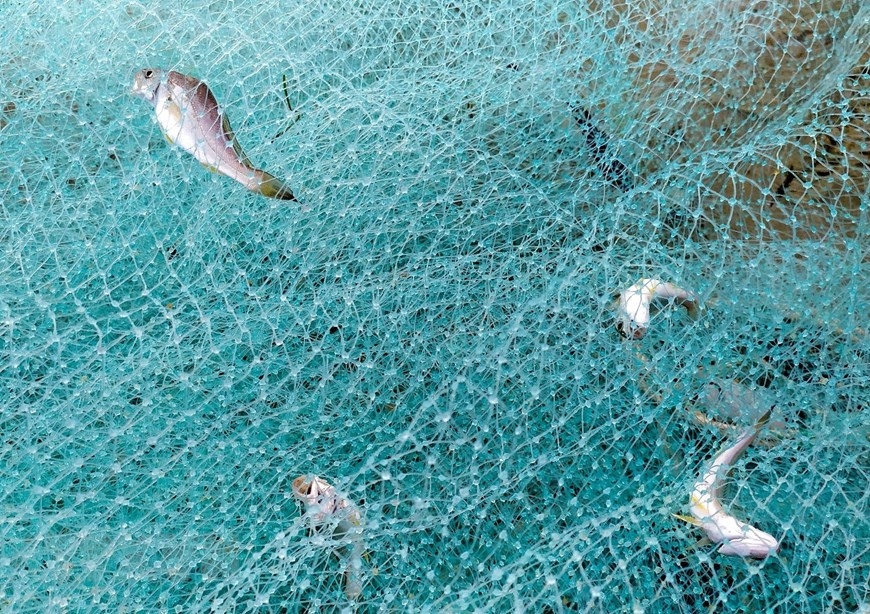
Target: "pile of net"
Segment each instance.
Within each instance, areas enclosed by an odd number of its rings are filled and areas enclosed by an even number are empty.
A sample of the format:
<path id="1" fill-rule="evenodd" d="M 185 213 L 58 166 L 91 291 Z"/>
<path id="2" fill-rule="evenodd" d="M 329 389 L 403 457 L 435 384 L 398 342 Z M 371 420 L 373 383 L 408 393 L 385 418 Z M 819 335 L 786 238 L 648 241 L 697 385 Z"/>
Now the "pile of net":
<path id="1" fill-rule="evenodd" d="M 870 611 L 870 343 L 866 332 L 870 289 L 870 6 L 834 0 L 589 0 L 577 3 L 497 1 L 147 2 L 123 0 L 108 3 L 6 2 L 0 9 L 0 448 L 0 612 L 505 612 Z M 204 168 L 184 150 L 166 143 L 152 107 L 129 93 L 135 72 L 153 65 L 208 82 L 252 162 L 289 183 L 297 201 L 270 200 Z M 690 494 L 714 458 L 770 410 L 769 421 L 722 478 L 722 503 L 731 515 L 775 537 L 779 549 L 762 558 L 724 554 L 691 521 Z M 691 291 L 698 313 L 664 302 L 637 338 L 620 335 L 616 296 L 644 278 Z"/>

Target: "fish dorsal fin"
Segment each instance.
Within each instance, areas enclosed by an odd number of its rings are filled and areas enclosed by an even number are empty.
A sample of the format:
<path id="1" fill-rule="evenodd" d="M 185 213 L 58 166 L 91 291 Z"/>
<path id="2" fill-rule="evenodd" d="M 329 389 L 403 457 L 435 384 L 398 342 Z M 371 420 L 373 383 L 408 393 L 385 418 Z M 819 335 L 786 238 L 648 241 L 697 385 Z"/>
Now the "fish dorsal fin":
<path id="1" fill-rule="evenodd" d="M 224 136 L 228 142 L 232 143 L 232 148 L 239 159 L 246 167 L 253 168 L 249 159 L 242 149 L 235 136 L 230 124 L 227 114 L 222 112 L 221 114 L 222 120 L 222 129 Z"/>

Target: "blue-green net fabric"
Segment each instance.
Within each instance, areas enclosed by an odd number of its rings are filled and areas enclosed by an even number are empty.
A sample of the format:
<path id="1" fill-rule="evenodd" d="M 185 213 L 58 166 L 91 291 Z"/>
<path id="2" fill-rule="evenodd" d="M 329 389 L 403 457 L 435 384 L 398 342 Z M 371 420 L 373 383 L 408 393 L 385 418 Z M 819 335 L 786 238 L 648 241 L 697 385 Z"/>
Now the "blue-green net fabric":
<path id="1" fill-rule="evenodd" d="M 870 403 L 868 166 L 870 158 L 870 7 L 830 0 L 455 1 L 131 2 L 5 2 L 0 14 L 0 612 L 765 612 L 867 612 L 870 608 Z M 205 79 L 225 109 L 246 152 L 257 165 L 290 182 L 299 202 L 269 200 L 201 167 L 192 156 L 165 143 L 151 106 L 129 94 L 134 72 L 151 65 Z M 723 500 L 729 512 L 778 538 L 780 552 L 762 561 L 722 555 L 677 514 L 688 514 L 689 493 L 711 458 L 771 406 L 772 420 L 728 474 Z M 360 508 L 364 521 L 363 593 L 353 602 L 344 593 L 342 545 L 307 521 L 290 485 L 299 475 L 318 475 Z M 612 296 L 642 278 L 664 279 L 697 293 L 704 307 L 698 319 L 665 304 L 642 340 L 624 340 L 615 329 Z"/>

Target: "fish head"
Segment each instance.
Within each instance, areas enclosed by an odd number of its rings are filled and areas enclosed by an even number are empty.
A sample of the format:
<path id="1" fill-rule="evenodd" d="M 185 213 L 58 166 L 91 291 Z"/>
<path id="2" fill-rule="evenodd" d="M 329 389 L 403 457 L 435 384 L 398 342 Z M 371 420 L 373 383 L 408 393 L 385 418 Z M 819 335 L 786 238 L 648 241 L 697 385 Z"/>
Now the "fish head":
<path id="1" fill-rule="evenodd" d="M 153 104 L 156 102 L 156 93 L 163 80 L 163 76 L 164 72 L 158 68 L 146 68 L 137 72 L 134 77 L 134 82 L 131 93 L 147 100 Z"/>
<path id="2" fill-rule="evenodd" d="M 647 331 L 647 327 L 638 323 L 628 316 L 621 314 L 617 319 L 615 326 L 620 335 L 624 338 L 632 340 L 639 340 L 643 338 Z"/>
<path id="3" fill-rule="evenodd" d="M 625 338 L 633 340 L 639 340 L 645 336 L 650 320 L 650 303 L 652 296 L 650 284 L 659 283 L 654 280 L 641 279 L 640 281 L 618 295 L 616 302 L 617 319 L 616 326 L 619 333 Z"/>
<path id="4" fill-rule="evenodd" d="M 779 549 L 779 542 L 771 535 L 753 527 L 746 526 L 742 534 L 727 537 L 718 552 L 725 555 L 734 555 L 761 559 L 773 554 Z"/>

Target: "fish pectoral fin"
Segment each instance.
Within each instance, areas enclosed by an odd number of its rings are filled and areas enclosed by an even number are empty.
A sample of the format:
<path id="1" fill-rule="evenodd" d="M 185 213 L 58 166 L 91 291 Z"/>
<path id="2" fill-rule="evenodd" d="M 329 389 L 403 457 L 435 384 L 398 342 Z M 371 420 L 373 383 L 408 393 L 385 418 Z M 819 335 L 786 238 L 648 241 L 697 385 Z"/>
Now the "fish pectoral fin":
<path id="1" fill-rule="evenodd" d="M 253 167 L 249 159 L 242 149 L 236 138 L 232 129 L 227 115 L 224 113 L 222 116 L 222 129 L 226 140 L 232 144 L 232 148 L 234 152 L 243 165 L 249 167 Z"/>
<path id="2" fill-rule="evenodd" d="M 680 514 L 672 514 L 672 516 L 676 518 L 694 526 L 701 527 L 703 526 L 701 521 L 693 517 Z"/>

